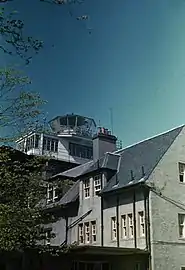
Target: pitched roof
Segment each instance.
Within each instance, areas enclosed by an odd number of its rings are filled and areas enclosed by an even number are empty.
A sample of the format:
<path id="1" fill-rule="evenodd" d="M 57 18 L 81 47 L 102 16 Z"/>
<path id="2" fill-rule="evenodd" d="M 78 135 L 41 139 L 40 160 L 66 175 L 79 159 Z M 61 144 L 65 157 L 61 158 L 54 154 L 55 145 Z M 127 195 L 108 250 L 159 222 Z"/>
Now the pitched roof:
<path id="1" fill-rule="evenodd" d="M 86 163 L 58 174 L 55 175 L 51 178 L 55 178 L 59 176 L 62 178 L 78 179 L 80 177 L 84 175 L 88 174 L 101 168 L 105 168 L 111 170 L 117 170 L 117 168 L 120 156 L 119 154 L 110 153 L 106 152 L 104 156 L 97 161 L 94 161 L 92 160 Z"/>
<path id="2" fill-rule="evenodd" d="M 115 176 L 111 179 L 102 191 L 103 192 L 108 192 L 114 189 L 115 190 L 123 187 L 128 185 L 135 184 L 139 182 L 144 181 L 148 178 L 153 170 L 179 134 L 183 130 L 184 125 L 167 132 L 143 141 L 134 145 L 121 150 L 117 151 L 121 156 L 120 168 L 117 174 L 117 180 Z M 117 181 L 118 184 L 116 184 L 116 179 Z M 144 174 L 142 173 L 144 169 Z"/>
<path id="3" fill-rule="evenodd" d="M 60 200 L 57 204 L 61 205 L 65 205 L 71 202 L 77 201 L 75 200 L 78 198 L 79 194 L 79 181 L 80 183 L 79 179 L 78 181 L 73 184 L 73 185 Z"/>
<path id="4" fill-rule="evenodd" d="M 97 170 L 98 166 L 100 168 L 104 168 L 109 169 L 116 173 L 117 171 L 117 178 L 115 175 L 109 180 L 107 184 L 104 188 L 101 193 L 105 193 L 147 180 L 150 175 L 158 163 L 177 137 L 184 127 L 185 125 L 183 125 L 167 132 L 156 136 L 133 145 L 124 149 L 111 153 L 107 153 L 100 160 L 95 162 L 91 161 L 87 163 L 77 167 L 69 170 L 63 173 L 59 174 L 65 177 L 72 177 L 77 179 L 83 175 L 91 172 Z M 72 187 L 64 196 L 60 201 L 59 204 L 66 204 L 75 200 L 76 200 L 79 194 L 79 181 L 77 181 Z M 142 173 L 144 168 L 144 174 Z"/>
<path id="5" fill-rule="evenodd" d="M 81 175 L 87 170 L 88 170 L 93 163 L 93 160 L 90 161 L 86 163 L 73 168 L 58 174 L 54 175 L 52 178 L 60 177 L 65 178 L 73 179 L 76 178 Z"/>

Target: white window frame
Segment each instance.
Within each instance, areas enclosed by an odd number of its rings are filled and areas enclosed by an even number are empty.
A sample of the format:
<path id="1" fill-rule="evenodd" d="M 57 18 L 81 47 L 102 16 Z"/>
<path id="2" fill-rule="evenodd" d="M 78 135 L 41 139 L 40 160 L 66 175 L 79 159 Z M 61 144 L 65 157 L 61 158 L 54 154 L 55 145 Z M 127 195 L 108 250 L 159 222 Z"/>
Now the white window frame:
<path id="1" fill-rule="evenodd" d="M 178 163 L 179 167 L 179 179 L 180 183 L 185 183 L 185 164 L 181 162 Z M 182 178 L 182 182 L 181 180 Z"/>
<path id="2" fill-rule="evenodd" d="M 50 245 L 51 243 L 51 230 L 46 230 L 45 233 L 46 238 L 45 239 L 45 245 Z"/>
<path id="3" fill-rule="evenodd" d="M 47 203 L 51 203 L 56 201 L 58 199 L 58 195 L 55 193 L 57 193 L 57 189 L 58 189 L 57 185 L 52 185 L 50 182 L 47 186 Z M 52 194 L 52 198 L 50 198 L 50 191 Z"/>
<path id="4" fill-rule="evenodd" d="M 86 199 L 90 197 L 90 179 L 88 178 L 86 179 L 85 179 L 83 183 L 84 197 Z"/>
<path id="5" fill-rule="evenodd" d="M 117 238 L 117 223 L 115 215 L 114 217 L 111 217 L 111 237 L 112 241 L 115 241 Z"/>
<path id="6" fill-rule="evenodd" d="M 122 225 L 121 229 L 122 229 L 121 233 L 121 237 L 124 239 L 126 239 L 128 235 L 128 231 L 127 220 L 127 215 L 125 214 L 123 215 L 121 215 L 121 227 Z"/>
<path id="7" fill-rule="evenodd" d="M 134 229 L 133 218 L 133 214 L 131 213 L 129 214 L 128 215 L 128 226 L 129 230 L 127 231 L 129 231 L 128 236 L 129 234 L 129 238 L 133 238 L 134 236 Z"/>
<path id="8" fill-rule="evenodd" d="M 178 220 L 179 234 L 180 239 L 181 238 L 185 238 L 185 214 L 178 214 Z M 182 218 L 182 222 L 181 220 Z"/>
<path id="9" fill-rule="evenodd" d="M 85 244 L 89 244 L 91 239 L 90 238 L 90 222 L 86 222 L 84 223 L 85 237 Z"/>
<path id="10" fill-rule="evenodd" d="M 100 190 L 101 192 L 101 174 L 99 174 L 93 177 L 94 191 L 94 196 L 97 196 L 97 194 Z"/>
<path id="11" fill-rule="evenodd" d="M 96 221 L 91 221 L 91 237 L 92 243 L 95 243 L 97 240 L 97 230 Z"/>
<path id="12" fill-rule="evenodd" d="M 84 244 L 84 224 L 82 223 L 78 225 L 78 240 L 79 244 Z"/>
<path id="13" fill-rule="evenodd" d="M 139 213 L 138 211 L 139 225 L 139 233 L 140 237 L 144 237 L 145 235 L 145 218 L 144 211 L 140 211 Z"/>

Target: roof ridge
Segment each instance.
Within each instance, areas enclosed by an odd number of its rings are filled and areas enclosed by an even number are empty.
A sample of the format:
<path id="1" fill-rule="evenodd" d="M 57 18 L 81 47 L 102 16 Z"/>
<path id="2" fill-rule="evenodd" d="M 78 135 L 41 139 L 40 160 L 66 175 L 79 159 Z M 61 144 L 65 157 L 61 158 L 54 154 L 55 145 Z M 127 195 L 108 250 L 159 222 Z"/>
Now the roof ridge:
<path id="1" fill-rule="evenodd" d="M 148 138 L 146 138 L 138 142 L 132 144 L 121 149 L 117 150 L 114 152 L 112 153 L 114 154 L 118 154 L 123 151 L 127 149 L 137 145 L 141 143 L 145 142 L 158 137 L 164 135 L 173 131 L 180 128 L 185 127 L 185 124 L 183 124 L 181 125 L 176 127 L 168 130 L 164 132 L 162 132 L 156 135 L 152 136 Z"/>

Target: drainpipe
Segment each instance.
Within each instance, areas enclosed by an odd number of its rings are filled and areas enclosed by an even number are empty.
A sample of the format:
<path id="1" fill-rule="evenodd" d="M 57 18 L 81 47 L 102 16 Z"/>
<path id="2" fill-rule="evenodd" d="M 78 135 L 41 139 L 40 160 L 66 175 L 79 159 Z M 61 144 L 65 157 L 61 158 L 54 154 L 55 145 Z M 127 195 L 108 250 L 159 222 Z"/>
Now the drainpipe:
<path id="1" fill-rule="evenodd" d="M 145 188 L 144 190 L 144 208 L 145 222 L 145 232 L 146 246 L 146 250 L 149 251 L 148 238 L 148 216 L 147 201 L 147 196 Z"/>
<path id="2" fill-rule="evenodd" d="M 133 195 L 133 211 L 134 221 L 133 219 L 134 223 L 134 247 L 137 248 L 137 239 L 136 224 L 136 193 L 134 188 Z"/>
<path id="3" fill-rule="evenodd" d="M 65 233 L 65 242 L 67 245 L 68 241 L 68 216 L 65 216 L 65 220 L 66 224 L 65 223 L 66 228 Z"/>
<path id="4" fill-rule="evenodd" d="M 149 268 L 150 270 L 152 269 L 151 256 L 151 241 L 150 226 L 150 213 L 149 209 L 150 211 L 149 204 L 149 193 L 148 191 L 147 198 L 147 207 L 148 221 L 148 242 L 149 256 Z"/>
<path id="5" fill-rule="evenodd" d="M 104 208 L 103 204 L 103 200 L 104 200 L 103 196 L 101 196 L 100 208 L 101 222 L 101 246 L 104 246 L 104 225 L 103 210 L 103 206 Z M 103 176 L 101 172 L 101 187 L 103 187 Z"/>
<path id="6" fill-rule="evenodd" d="M 117 247 L 119 247 L 119 195 L 117 195 L 116 200 L 116 217 L 117 229 L 116 227 L 117 231 Z"/>
<path id="7" fill-rule="evenodd" d="M 117 238 L 117 247 L 119 247 L 119 203 L 120 205 L 119 199 L 119 195 L 117 195 L 116 200 L 116 224 Z M 116 173 L 116 184 L 118 184 L 118 178 Z"/>
<path id="8" fill-rule="evenodd" d="M 144 200 L 145 216 L 145 226 L 146 242 L 146 248 L 149 253 L 149 268 L 150 270 L 152 269 L 151 258 L 151 245 L 150 228 L 150 217 L 149 200 L 149 192 L 147 188 L 145 188 L 144 191 Z"/>

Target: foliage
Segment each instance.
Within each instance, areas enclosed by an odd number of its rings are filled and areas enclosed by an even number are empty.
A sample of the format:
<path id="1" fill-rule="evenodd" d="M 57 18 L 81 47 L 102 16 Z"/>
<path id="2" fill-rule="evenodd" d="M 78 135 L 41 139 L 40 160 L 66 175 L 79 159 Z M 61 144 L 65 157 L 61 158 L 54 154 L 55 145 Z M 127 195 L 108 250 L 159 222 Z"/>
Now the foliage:
<path id="1" fill-rule="evenodd" d="M 0 141 L 15 141 L 17 138 L 31 130 L 38 128 L 38 119 L 41 112 L 41 107 L 45 102 L 40 98 L 39 94 L 29 91 L 28 92 L 28 87 L 31 83 L 29 79 L 14 69 L 10 68 L 4 68 L 0 70 L 0 132 L 4 131 L 7 133 L 0 136 Z"/>
<path id="2" fill-rule="evenodd" d="M 43 46 L 43 42 L 33 38 L 29 36 L 25 36 L 24 33 L 24 22 L 21 20 L 16 18 L 16 12 L 12 12 L 8 14 L 6 13 L 4 7 L 0 8 L 0 27 L 1 43 L 0 48 L 3 52 L 8 54 L 10 55 L 14 55 L 19 56 L 26 61 L 27 65 L 29 63 L 32 57 L 32 53 L 38 53 L 39 51 Z"/>
<path id="3" fill-rule="evenodd" d="M 45 160 L 42 158 L 38 158 L 27 156 L 11 148 L 1 147 L 0 150 L 0 249 L 6 251 L 20 251 L 30 247 L 34 247 L 38 241 L 44 239 L 43 230 L 43 224 L 53 221 L 53 217 L 49 214 L 43 213 L 42 209 L 39 207 L 39 203 L 44 197 L 46 193 L 42 180 L 42 173 L 44 169 Z"/>

